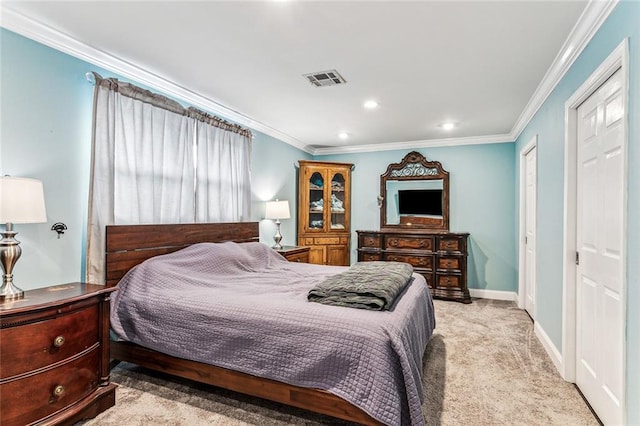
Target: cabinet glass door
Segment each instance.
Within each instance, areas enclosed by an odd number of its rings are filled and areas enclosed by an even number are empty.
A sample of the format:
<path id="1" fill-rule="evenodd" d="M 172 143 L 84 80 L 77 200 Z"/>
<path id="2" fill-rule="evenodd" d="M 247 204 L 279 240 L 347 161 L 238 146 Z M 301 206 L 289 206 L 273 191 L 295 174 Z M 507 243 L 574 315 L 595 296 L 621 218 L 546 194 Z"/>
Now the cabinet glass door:
<path id="1" fill-rule="evenodd" d="M 310 176 L 309 187 L 309 195 L 308 199 L 309 201 L 309 219 L 308 217 L 309 230 L 322 230 L 324 226 L 324 219 L 323 219 L 325 203 L 323 195 L 324 193 L 324 179 L 321 173 L 315 172 Z"/>
<path id="2" fill-rule="evenodd" d="M 331 181 L 330 198 L 329 202 L 330 206 L 330 226 L 331 230 L 346 230 L 345 215 L 345 177 L 340 172 L 333 175 Z"/>

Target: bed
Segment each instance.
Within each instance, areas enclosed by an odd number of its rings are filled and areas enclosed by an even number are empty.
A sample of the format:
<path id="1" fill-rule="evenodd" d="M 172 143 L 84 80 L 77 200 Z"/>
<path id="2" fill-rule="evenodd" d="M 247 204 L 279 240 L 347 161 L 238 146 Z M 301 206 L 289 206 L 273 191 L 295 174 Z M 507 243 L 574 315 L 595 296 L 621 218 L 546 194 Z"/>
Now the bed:
<path id="1" fill-rule="evenodd" d="M 111 344 L 111 357 L 115 360 L 131 362 L 147 368 L 278 402 L 361 424 L 422 424 L 421 357 L 435 325 L 431 300 L 424 279 L 417 273 L 391 311 L 376 312 L 318 304 L 300 300 L 313 282 L 338 273 L 347 268 L 289 263 L 267 247 L 258 243 L 258 223 L 246 223 L 108 226 L 106 234 L 106 286 L 116 286 L 122 279 L 121 288 L 112 298 L 112 327 L 118 337 Z M 257 290 L 241 287 L 251 281 L 249 275 L 228 285 L 237 285 L 238 297 L 229 298 L 229 293 L 216 293 L 215 300 L 204 301 L 204 292 L 165 297 L 162 289 L 176 284 L 165 280 L 177 264 L 199 265 L 201 256 L 214 256 L 217 270 L 227 268 L 221 258 L 237 251 L 242 269 L 261 274 L 259 283 L 278 285 L 281 290 L 270 302 L 271 295 L 256 299 L 262 285 Z M 186 349 L 181 332 L 191 324 L 196 325 L 188 333 L 216 332 L 212 338 L 192 337 L 199 342 L 209 342 L 195 349 Z M 190 308 L 166 325 L 157 325 L 165 314 L 155 310 L 161 297 L 169 311 L 178 310 L 185 300 Z M 140 270 L 161 259 L 175 262 L 168 269 L 147 279 L 136 278 Z M 196 316 L 197 320 L 185 318 L 192 314 L 198 315 L 223 299 L 210 316 Z M 316 357 L 308 362 L 316 367 L 300 370 L 298 355 L 307 364 L 306 356 Z M 200 272 L 184 274 L 184 281 L 197 281 Z M 146 338 L 153 333 L 166 338 L 159 343 Z M 336 341 L 352 342 L 350 349 L 336 346 Z M 297 336 L 294 342 L 285 341 L 282 336 L 287 334 Z M 282 285 L 275 276 L 289 276 Z M 238 340 L 245 347 L 252 350 L 237 350 Z M 246 298 L 249 308 L 239 304 Z M 251 255 L 245 259 L 244 251 L 251 251 Z M 330 328 L 316 328 L 320 323 Z M 277 363 L 282 359 L 287 369 Z M 192 257 L 199 263 L 190 264 Z M 179 257 L 188 254 L 186 261 Z"/>

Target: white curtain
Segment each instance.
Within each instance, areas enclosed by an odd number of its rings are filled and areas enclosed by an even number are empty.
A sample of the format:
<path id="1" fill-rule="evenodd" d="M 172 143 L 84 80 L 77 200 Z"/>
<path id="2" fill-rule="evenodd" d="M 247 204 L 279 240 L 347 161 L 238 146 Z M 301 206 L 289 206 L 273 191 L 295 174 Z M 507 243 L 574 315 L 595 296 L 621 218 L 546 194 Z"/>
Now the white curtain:
<path id="1" fill-rule="evenodd" d="M 193 222 L 194 212 L 193 128 L 192 119 L 127 97 L 122 97 L 117 107 L 117 115 L 120 119 L 116 125 L 114 142 L 115 146 L 114 211 L 114 224 L 148 224 Z"/>
<path id="2" fill-rule="evenodd" d="M 196 123 L 197 147 L 196 222 L 223 222 L 246 221 L 250 220 L 251 191 L 250 184 L 251 138 L 247 135 L 212 126 L 208 122 L 199 121 Z"/>
<path id="3" fill-rule="evenodd" d="M 90 189 L 86 270 L 87 282 L 104 283 L 105 233 L 106 226 L 112 224 L 135 224 L 245 221 L 250 219 L 251 190 L 250 185 L 251 131 L 193 108 L 186 109 L 176 102 L 130 84 L 113 79 L 103 79 L 95 73 L 96 83 L 94 98 L 94 125 Z"/>

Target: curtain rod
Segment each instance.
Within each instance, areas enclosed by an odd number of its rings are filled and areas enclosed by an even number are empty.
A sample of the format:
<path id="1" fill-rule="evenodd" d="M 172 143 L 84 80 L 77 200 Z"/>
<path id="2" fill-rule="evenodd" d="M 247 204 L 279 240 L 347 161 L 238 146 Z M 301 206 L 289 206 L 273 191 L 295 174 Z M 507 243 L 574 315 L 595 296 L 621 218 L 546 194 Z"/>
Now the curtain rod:
<path id="1" fill-rule="evenodd" d="M 163 98 L 169 102 L 175 104 L 177 108 L 184 109 L 184 114 L 188 115 L 201 121 L 222 129 L 245 135 L 254 140 L 255 136 L 249 128 L 230 122 L 221 117 L 216 116 L 200 110 L 192 106 L 188 108 L 185 108 L 177 102 L 163 95 L 154 93 L 130 83 L 126 83 L 128 87 L 132 87 L 140 91 L 148 93 L 151 96 L 155 96 Z M 102 76 L 94 71 L 85 72 L 85 77 L 88 82 L 95 86 L 97 83 L 97 79 L 103 80 Z M 110 80 L 118 83 L 118 79 L 112 78 Z M 172 109 L 165 106 L 164 108 L 170 110 Z"/>

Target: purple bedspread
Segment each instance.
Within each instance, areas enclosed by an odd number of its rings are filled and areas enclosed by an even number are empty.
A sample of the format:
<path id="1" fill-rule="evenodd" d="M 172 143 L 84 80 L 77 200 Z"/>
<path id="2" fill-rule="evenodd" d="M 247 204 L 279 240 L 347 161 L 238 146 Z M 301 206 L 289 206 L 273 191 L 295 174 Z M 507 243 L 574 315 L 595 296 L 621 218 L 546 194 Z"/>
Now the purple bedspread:
<path id="1" fill-rule="evenodd" d="M 433 306 L 424 278 L 417 273 L 391 311 L 371 311 L 307 302 L 307 294 L 312 287 L 329 276 L 342 272 L 347 268 L 288 262 L 272 249 L 262 243 L 201 243 L 171 254 L 152 258 L 132 269 L 120 282 L 112 298 L 111 327 L 118 337 L 170 355 L 206 363 L 299 386 L 326 390 L 361 408 L 374 418 L 388 425 L 424 425 L 422 410 L 422 357 L 435 325 Z"/>

